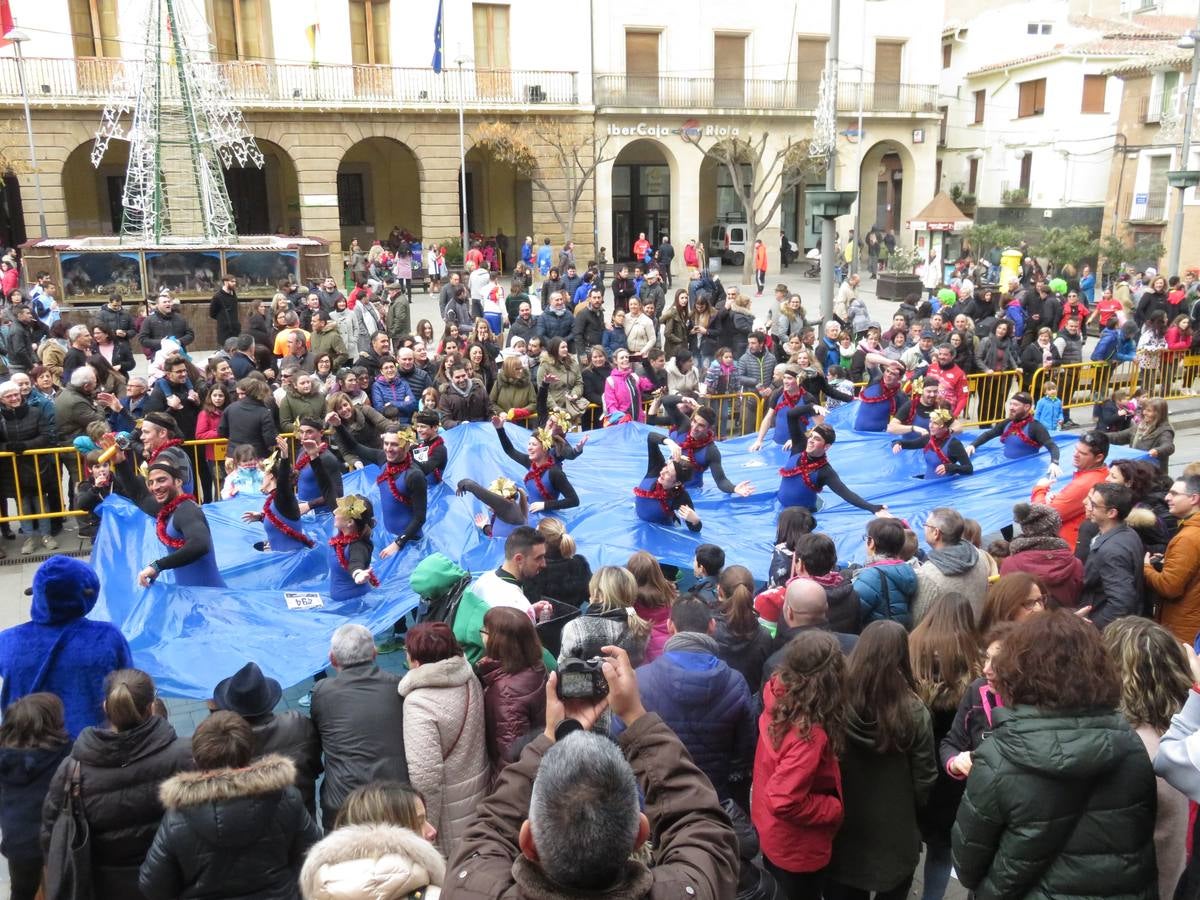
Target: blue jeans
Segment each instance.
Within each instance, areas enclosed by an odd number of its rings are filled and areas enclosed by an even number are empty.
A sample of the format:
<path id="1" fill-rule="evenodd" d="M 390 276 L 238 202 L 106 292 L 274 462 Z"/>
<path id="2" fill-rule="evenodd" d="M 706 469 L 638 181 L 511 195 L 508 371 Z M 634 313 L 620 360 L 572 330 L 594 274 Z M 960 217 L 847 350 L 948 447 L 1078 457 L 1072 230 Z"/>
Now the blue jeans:
<path id="1" fill-rule="evenodd" d="M 32 520 L 20 521 L 20 533 L 24 535 L 45 535 L 49 534 L 50 519 L 36 519 Z M 34 515 L 48 510 L 48 506 L 41 508 L 40 498 L 35 494 L 24 494 L 21 499 L 22 515 Z"/>
<path id="2" fill-rule="evenodd" d="M 927 842 L 925 846 L 926 853 L 923 870 L 924 885 L 923 889 L 922 900 L 942 900 L 946 891 L 950 877 L 952 865 L 951 848 L 949 844 L 936 841 L 931 843 Z"/>

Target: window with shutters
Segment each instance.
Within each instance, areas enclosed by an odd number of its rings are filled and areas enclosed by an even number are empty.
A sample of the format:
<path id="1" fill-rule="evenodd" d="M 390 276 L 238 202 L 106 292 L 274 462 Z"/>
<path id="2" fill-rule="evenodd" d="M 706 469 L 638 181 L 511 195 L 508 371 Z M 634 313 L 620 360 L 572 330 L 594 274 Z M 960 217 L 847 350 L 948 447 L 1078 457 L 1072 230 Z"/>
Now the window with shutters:
<path id="1" fill-rule="evenodd" d="M 627 91 L 634 101 L 645 105 L 657 105 L 659 92 L 659 55 L 660 33 L 655 31 L 626 30 L 625 38 Z"/>
<path id="2" fill-rule="evenodd" d="M 366 224 L 366 215 L 364 178 L 361 173 L 339 173 L 336 178 L 339 213 L 339 222 L 341 226 L 360 226 Z"/>
<path id="3" fill-rule="evenodd" d="M 1025 192 L 1028 198 L 1030 190 L 1031 180 L 1032 152 L 1027 151 L 1021 160 L 1019 187 Z"/>
<path id="4" fill-rule="evenodd" d="M 1105 100 L 1107 77 L 1101 74 L 1084 75 L 1081 108 L 1081 112 L 1086 114 L 1090 113 L 1101 114 L 1105 112 Z"/>
<path id="5" fill-rule="evenodd" d="M 980 90 L 973 91 L 974 105 L 974 115 L 972 124 L 980 124 L 984 123 L 986 99 L 986 90 Z"/>
<path id="6" fill-rule="evenodd" d="M 209 13 L 210 28 L 215 46 L 214 58 L 218 61 L 260 61 L 269 56 L 264 38 L 267 32 L 264 23 L 264 0 L 209 0 Z"/>
<path id="7" fill-rule="evenodd" d="M 69 0 L 70 27 L 73 37 L 75 56 L 80 57 L 117 57 L 121 56 L 118 41 L 117 0 Z"/>
<path id="8" fill-rule="evenodd" d="M 717 106 L 726 107 L 741 107 L 745 101 L 746 74 L 745 69 L 746 35 L 717 34 L 714 38 L 714 99 Z"/>
<path id="9" fill-rule="evenodd" d="M 976 158 L 968 158 L 968 165 L 967 193 L 973 195 L 977 193 L 977 185 L 979 160 Z"/>
<path id="10" fill-rule="evenodd" d="M 1167 173 L 1170 168 L 1172 157 L 1168 155 L 1157 155 L 1149 157 L 1149 174 L 1145 220 L 1162 220 L 1167 218 L 1168 196 L 1168 188 Z"/>
<path id="11" fill-rule="evenodd" d="M 904 42 L 892 40 L 877 40 L 875 47 L 875 83 L 896 84 L 901 81 L 902 62 Z"/>
<path id="12" fill-rule="evenodd" d="M 828 36 L 801 35 L 798 39 L 797 62 L 797 77 L 798 105 L 802 108 L 815 108 L 817 104 L 820 80 L 826 64 L 826 56 L 828 41 Z"/>
<path id="13" fill-rule="evenodd" d="M 1043 78 L 1019 83 L 1018 117 L 1024 118 L 1043 114 L 1045 110 L 1046 79 Z"/>
<path id="14" fill-rule="evenodd" d="M 951 67 L 952 63 L 952 44 L 948 42 L 942 45 L 942 68 L 947 69 Z"/>
<path id="15" fill-rule="evenodd" d="M 484 97 L 503 97 L 511 94 L 510 27 L 509 7 L 505 5 L 481 3 L 474 3 L 473 8 L 473 28 L 477 90 Z"/>
<path id="16" fill-rule="evenodd" d="M 356 65 L 388 65 L 390 61 L 390 13 L 388 0 L 349 0 L 350 33 L 352 54 L 352 62 Z"/>

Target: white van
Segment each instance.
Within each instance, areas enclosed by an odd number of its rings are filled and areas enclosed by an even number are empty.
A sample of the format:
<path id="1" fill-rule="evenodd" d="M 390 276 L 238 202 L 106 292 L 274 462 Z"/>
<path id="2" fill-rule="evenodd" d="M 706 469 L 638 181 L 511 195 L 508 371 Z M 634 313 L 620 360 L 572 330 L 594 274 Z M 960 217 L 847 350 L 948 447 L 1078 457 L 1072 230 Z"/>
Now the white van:
<path id="1" fill-rule="evenodd" d="M 710 259 L 720 258 L 724 264 L 735 266 L 742 266 L 747 248 L 746 244 L 748 231 L 747 225 L 743 222 L 727 222 L 711 226 L 708 244 L 708 252 Z"/>

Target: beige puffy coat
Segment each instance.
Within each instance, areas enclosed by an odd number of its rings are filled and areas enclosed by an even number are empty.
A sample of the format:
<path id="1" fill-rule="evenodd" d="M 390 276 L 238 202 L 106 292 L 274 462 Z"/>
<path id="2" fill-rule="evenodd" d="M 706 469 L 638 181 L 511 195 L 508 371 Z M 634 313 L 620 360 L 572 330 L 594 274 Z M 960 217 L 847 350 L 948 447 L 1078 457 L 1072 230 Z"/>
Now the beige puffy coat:
<path id="1" fill-rule="evenodd" d="M 445 863 L 433 845 L 408 829 L 393 825 L 376 824 L 348 826 L 332 832 L 309 851 L 300 876 L 300 888 L 304 900 L 399 900 L 421 889 L 424 900 L 438 900 L 445 873 Z"/>
<path id="2" fill-rule="evenodd" d="M 424 796 L 428 821 L 438 830 L 437 847 L 446 857 L 451 854 L 481 800 L 486 796 L 489 780 L 484 705 L 481 687 L 465 657 L 460 655 L 433 663 L 423 664 L 407 673 L 399 684 L 399 693 L 404 699 L 404 742 L 411 784 Z"/>

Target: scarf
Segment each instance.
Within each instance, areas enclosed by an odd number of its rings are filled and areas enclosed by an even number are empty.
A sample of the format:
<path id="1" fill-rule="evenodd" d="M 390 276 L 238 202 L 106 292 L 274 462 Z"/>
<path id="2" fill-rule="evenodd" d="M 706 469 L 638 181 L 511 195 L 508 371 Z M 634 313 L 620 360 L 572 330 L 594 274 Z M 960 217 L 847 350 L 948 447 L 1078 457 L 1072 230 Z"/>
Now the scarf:
<path id="1" fill-rule="evenodd" d="M 362 538 L 357 535 L 350 535 L 338 534 L 329 540 L 329 545 L 334 549 L 339 564 L 344 570 L 349 571 L 349 563 L 346 548 Z M 374 573 L 368 573 L 368 581 L 372 587 L 379 587 L 380 582 Z"/>
<path id="2" fill-rule="evenodd" d="M 656 482 L 654 488 L 649 490 L 643 489 L 639 487 L 634 487 L 634 493 L 636 497 L 644 499 L 654 499 L 659 503 L 663 511 L 668 517 L 673 518 L 675 514 L 668 498 L 669 496 L 667 490 L 660 484 Z"/>
<path id="3" fill-rule="evenodd" d="M 182 503 L 189 500 L 195 502 L 195 496 L 188 494 L 181 494 L 162 506 L 156 516 L 156 532 L 160 541 L 169 548 L 173 550 L 178 550 L 184 546 L 185 542 L 184 538 L 176 538 L 169 535 L 167 531 L 167 525 L 170 518 Z"/>
<path id="4" fill-rule="evenodd" d="M 277 491 L 271 491 L 267 496 L 262 510 L 264 517 L 274 527 L 286 536 L 302 543 L 311 549 L 316 543 L 304 533 L 294 528 L 275 513 L 272 505 Z"/>
<path id="5" fill-rule="evenodd" d="M 798 475 L 809 489 L 815 492 L 821 490 L 812 477 L 813 473 L 828 465 L 827 456 L 822 456 L 815 459 L 810 459 L 806 451 L 802 451 L 797 461 L 797 465 L 791 468 L 783 467 L 778 471 L 782 477 L 793 477 Z"/>
<path id="6" fill-rule="evenodd" d="M 1005 428 L 1001 436 L 1001 441 L 1004 442 L 1010 437 L 1015 435 L 1022 441 L 1029 446 L 1034 447 L 1039 447 L 1038 442 L 1029 437 L 1025 430 L 1028 423 L 1032 421 L 1032 417 L 1026 417 L 1022 419 L 1012 421 Z"/>
<path id="7" fill-rule="evenodd" d="M 785 392 L 781 392 L 780 397 L 776 404 L 775 409 L 777 412 L 785 408 L 789 409 L 794 407 L 800 403 L 803 398 L 804 394 L 803 390 L 795 395 L 790 395 Z"/>
<path id="8" fill-rule="evenodd" d="M 153 464 L 161 453 L 169 448 L 183 445 L 183 439 L 171 439 L 166 441 L 150 454 L 146 461 Z"/>
<path id="9" fill-rule="evenodd" d="M 531 463 L 531 467 L 525 474 L 523 480 L 526 483 L 532 482 L 534 486 L 537 490 L 543 501 L 551 501 L 553 497 L 544 485 L 542 481 L 541 476 L 553 468 L 555 464 L 554 459 L 546 459 L 548 460 L 540 464 L 535 464 Z"/>
<path id="10" fill-rule="evenodd" d="M 941 464 L 947 466 L 951 465 L 951 461 L 942 448 L 952 439 L 952 435 L 947 435 L 945 439 L 940 443 L 935 440 L 931 434 L 925 447 L 933 452 Z"/>
<path id="11" fill-rule="evenodd" d="M 714 437 L 710 432 L 703 440 L 695 440 L 690 433 L 688 435 L 681 445 L 681 449 L 694 466 L 700 466 L 696 459 L 696 453 L 702 450 L 714 442 Z"/>
<path id="12" fill-rule="evenodd" d="M 411 505 L 411 500 L 400 492 L 396 483 L 396 479 L 411 467 L 411 457 L 407 455 L 402 462 L 394 463 L 388 463 L 376 480 L 376 484 L 387 484 L 392 495 L 400 503 Z"/>
<path id="13" fill-rule="evenodd" d="M 974 567 L 979 557 L 979 551 L 971 544 L 965 541 L 959 543 L 931 550 L 928 556 L 929 563 L 935 566 L 943 575 L 951 577 L 964 574 Z"/>
<path id="14" fill-rule="evenodd" d="M 465 399 L 465 398 L 469 397 L 472 392 L 472 387 L 469 381 L 468 386 L 465 390 L 460 388 L 451 381 L 447 386 L 461 397 Z"/>
<path id="15" fill-rule="evenodd" d="M 297 477 L 301 471 L 312 463 L 314 457 L 311 456 L 306 453 L 297 459 L 294 466 L 294 470 Z M 327 451 L 328 447 L 327 443 L 321 443 L 318 448 L 317 456 Z"/>
<path id="16" fill-rule="evenodd" d="M 719 653 L 716 639 L 706 634 L 695 632 L 679 632 L 669 638 L 663 648 L 663 652 L 695 652 L 707 654 L 715 657 Z"/>

